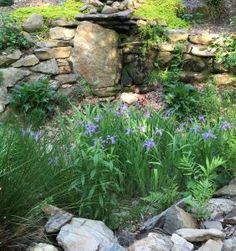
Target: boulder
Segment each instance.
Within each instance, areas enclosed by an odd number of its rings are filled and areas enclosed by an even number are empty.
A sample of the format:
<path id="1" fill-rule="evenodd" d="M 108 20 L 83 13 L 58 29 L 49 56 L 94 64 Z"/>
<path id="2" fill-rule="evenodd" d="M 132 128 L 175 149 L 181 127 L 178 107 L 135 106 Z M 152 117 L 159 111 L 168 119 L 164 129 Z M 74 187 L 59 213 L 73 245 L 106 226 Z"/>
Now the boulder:
<path id="1" fill-rule="evenodd" d="M 58 251 L 58 249 L 52 245 L 44 243 L 39 243 L 35 245 L 36 246 L 30 247 L 25 251 Z"/>
<path id="2" fill-rule="evenodd" d="M 194 249 L 194 245 L 191 243 L 187 241 L 183 238 L 176 234 L 173 234 L 171 238 L 171 240 L 174 244 L 174 245 L 171 250 L 172 251 L 193 251 Z"/>
<path id="3" fill-rule="evenodd" d="M 224 221 L 225 223 L 233 225 L 236 225 L 236 208 L 235 208 L 225 216 Z"/>
<path id="4" fill-rule="evenodd" d="M 210 239 L 224 239 L 225 237 L 224 233 L 216 229 L 196 229 L 184 228 L 176 231 L 176 233 L 188 241 L 193 242 L 201 242 L 206 241 Z"/>
<path id="5" fill-rule="evenodd" d="M 210 214 L 210 218 L 214 220 L 216 218 L 222 219 L 223 217 L 233 210 L 236 206 L 236 202 L 228 199 L 220 198 L 211 198 L 207 204 L 207 210 L 209 210 Z"/>
<path id="6" fill-rule="evenodd" d="M 89 0 L 89 4 L 96 7 L 103 7 L 104 5 L 101 1 L 97 0 Z"/>
<path id="7" fill-rule="evenodd" d="M 71 29 L 62 27 L 53 27 L 55 28 L 51 28 L 49 32 L 50 36 L 51 39 L 54 40 L 65 40 L 67 41 L 73 39 L 75 35 L 75 29 Z"/>
<path id="8" fill-rule="evenodd" d="M 15 62 L 16 61 L 22 56 L 22 52 L 21 51 L 17 49 L 17 50 L 14 51 L 8 54 L 5 53 L 0 55 L 0 67 L 3 66 L 5 66 L 10 65 L 10 64 Z"/>
<path id="9" fill-rule="evenodd" d="M 22 67 L 26 67 L 33 66 L 39 63 L 39 59 L 34 55 L 29 55 L 27 56 L 26 56 L 20 59 L 14 63 L 13 62 L 12 66 L 17 68 Z"/>
<path id="10" fill-rule="evenodd" d="M 159 63 L 161 67 L 165 67 L 168 66 L 168 65 L 171 61 L 173 58 L 173 54 L 170 52 L 162 52 L 162 51 L 158 53 L 158 58 L 157 56 L 158 62 Z"/>
<path id="11" fill-rule="evenodd" d="M 220 240 L 209 240 L 198 249 L 196 250 L 199 251 L 222 251 L 223 246 L 223 242 Z"/>
<path id="12" fill-rule="evenodd" d="M 61 213 L 58 213 L 51 217 L 49 219 L 45 226 L 45 231 L 48 233 L 55 233 L 59 232 L 62 227 L 69 222 L 70 222 L 73 216 L 72 214 L 65 212 Z"/>
<path id="13" fill-rule="evenodd" d="M 166 35 L 168 40 L 172 43 L 174 43 L 182 41 L 187 41 L 188 37 L 188 32 L 186 30 L 182 30 L 170 29 L 171 30 L 167 30 Z"/>
<path id="14" fill-rule="evenodd" d="M 73 68 L 75 73 L 79 73 L 92 87 L 94 89 L 103 89 L 107 87 L 112 87 L 117 85 L 119 81 L 120 77 L 121 69 L 121 57 L 119 53 L 118 46 L 118 34 L 110 29 L 106 29 L 99 25 L 89 22 L 81 22 L 77 29 L 74 41 L 73 62 Z"/>
<path id="15" fill-rule="evenodd" d="M 130 105 L 134 103 L 138 102 L 139 98 L 139 95 L 134 93 L 122 93 L 120 97 L 121 101 Z"/>
<path id="16" fill-rule="evenodd" d="M 10 68 L 0 69 L 0 74 L 2 74 L 3 81 L 2 82 L 2 86 L 7 87 L 11 87 L 13 86 L 21 80 L 26 77 L 30 75 L 32 73 L 28 70 L 19 69 L 11 67 Z"/>
<path id="17" fill-rule="evenodd" d="M 22 27 L 24 31 L 29 32 L 35 32 L 41 30 L 43 28 L 44 24 L 43 16 L 38 14 L 33 14 L 29 16 L 23 24 Z"/>
<path id="18" fill-rule="evenodd" d="M 171 206 L 166 212 L 165 218 L 166 217 L 165 223 L 163 229 L 170 234 L 174 233 L 177 230 L 183 228 L 191 228 L 193 229 L 198 227 L 197 221 L 192 217 L 192 215 L 186 212 L 182 209 L 177 206 Z"/>
<path id="19" fill-rule="evenodd" d="M 50 26 L 53 27 L 58 27 L 56 26 L 60 27 L 75 28 L 78 26 L 78 22 L 73 20 L 68 20 L 64 18 L 58 18 L 60 19 L 55 19 L 51 21 L 50 22 Z"/>
<path id="20" fill-rule="evenodd" d="M 57 63 L 55 59 L 51 59 L 51 60 L 44 61 L 35 66 L 31 68 L 32 70 L 32 71 L 48 74 L 55 75 L 59 74 L 59 69 Z"/>
<path id="21" fill-rule="evenodd" d="M 230 239 L 224 240 L 223 247 L 223 251 L 236 251 L 236 237 L 231 237 Z"/>
<path id="22" fill-rule="evenodd" d="M 149 233 L 147 237 L 137 241 L 132 245 L 128 248 L 128 251 L 170 251 L 173 245 L 172 241 L 171 241 L 169 236 L 157 233 Z"/>
<path id="23" fill-rule="evenodd" d="M 121 251 L 126 250 L 120 246 L 117 241 L 112 231 L 108 228 L 106 226 L 103 222 L 99 221 L 91 220 L 80 218 L 72 218 L 71 223 L 66 225 L 62 227 L 57 237 L 58 244 L 66 251 L 98 251 L 96 250 L 103 251 L 114 250 Z"/>
<path id="24" fill-rule="evenodd" d="M 70 57 L 72 49 L 72 47 L 57 47 L 52 49 L 52 53 L 54 58 L 66 58 Z"/>
<path id="25" fill-rule="evenodd" d="M 204 33 L 197 34 L 193 34 L 189 35 L 189 41 L 192 43 L 197 44 L 208 45 L 216 40 L 216 39 L 220 36 L 216 34 L 212 34 L 207 32 L 202 32 Z"/>

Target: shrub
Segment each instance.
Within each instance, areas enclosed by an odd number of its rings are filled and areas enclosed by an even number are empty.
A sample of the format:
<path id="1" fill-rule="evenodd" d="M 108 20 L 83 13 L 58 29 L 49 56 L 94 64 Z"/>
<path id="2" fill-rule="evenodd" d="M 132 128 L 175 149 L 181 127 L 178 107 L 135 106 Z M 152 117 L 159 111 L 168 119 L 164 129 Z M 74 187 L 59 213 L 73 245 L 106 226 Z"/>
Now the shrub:
<path id="1" fill-rule="evenodd" d="M 13 49 L 17 48 L 22 49 L 28 48 L 30 45 L 28 41 L 22 33 L 18 26 L 16 21 L 13 18 L 6 14 L 0 14 L 0 51 L 8 49 Z"/>
<path id="2" fill-rule="evenodd" d="M 9 6 L 13 5 L 14 1 L 15 0 L 0 0 L 0 6 Z"/>
<path id="3" fill-rule="evenodd" d="M 31 83 L 25 83 L 15 86 L 12 90 L 10 96 L 10 105 L 16 110 L 22 113 L 27 114 L 35 115 L 36 118 L 39 114 L 39 117 L 49 117 L 53 115 L 59 97 L 50 85 L 47 79 L 41 80 L 37 82 Z"/>

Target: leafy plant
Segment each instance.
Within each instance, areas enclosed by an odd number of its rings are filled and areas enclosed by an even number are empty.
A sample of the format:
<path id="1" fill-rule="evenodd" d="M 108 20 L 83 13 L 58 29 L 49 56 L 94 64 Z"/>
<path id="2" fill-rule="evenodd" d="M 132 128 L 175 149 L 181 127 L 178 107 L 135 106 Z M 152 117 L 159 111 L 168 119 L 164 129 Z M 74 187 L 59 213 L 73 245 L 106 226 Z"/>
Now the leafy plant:
<path id="1" fill-rule="evenodd" d="M 233 37 L 227 35 L 223 35 L 213 43 L 212 48 L 214 48 L 216 52 L 216 63 L 223 65 L 223 67 L 232 71 L 236 71 L 236 39 Z"/>
<path id="2" fill-rule="evenodd" d="M 17 24 L 16 20 L 9 15 L 7 14 L 2 13 L 1 15 L 0 13 L 0 51 L 8 49 L 13 49 L 17 48 L 24 49 L 29 47 L 31 45 L 30 44 L 23 34 L 22 34 L 20 29 Z"/>
<path id="3" fill-rule="evenodd" d="M 41 80 L 37 82 L 31 83 L 24 83 L 16 86 L 12 89 L 10 99 L 10 105 L 15 109 L 23 113 L 28 114 L 32 113 L 45 115 L 50 117 L 53 113 L 58 100 L 58 96 L 57 95 L 50 85 L 47 79 L 44 80 Z"/>
<path id="4" fill-rule="evenodd" d="M 0 0 L 0 6 L 11 6 L 14 2 L 14 0 Z"/>

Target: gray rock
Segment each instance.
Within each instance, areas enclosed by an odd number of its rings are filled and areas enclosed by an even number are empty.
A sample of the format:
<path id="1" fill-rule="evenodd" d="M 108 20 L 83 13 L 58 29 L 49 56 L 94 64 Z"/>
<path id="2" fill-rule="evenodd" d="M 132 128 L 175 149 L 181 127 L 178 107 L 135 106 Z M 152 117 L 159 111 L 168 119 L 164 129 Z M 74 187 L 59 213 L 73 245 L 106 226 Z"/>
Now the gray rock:
<path id="1" fill-rule="evenodd" d="M 49 48 L 41 48 L 39 49 L 35 49 L 34 52 L 38 59 L 43 61 L 44 60 L 52 59 L 53 55 L 53 51 Z"/>
<path id="2" fill-rule="evenodd" d="M 113 232 L 108 228 L 106 226 L 103 222 L 99 221 L 91 220 L 80 218 L 72 218 L 71 223 L 66 225 L 62 227 L 57 237 L 58 242 L 62 247 L 65 251 L 95 251 L 99 250 L 100 251 L 104 251 L 113 250 L 112 247 L 114 247 L 114 250 L 124 250 L 117 242 L 116 238 L 114 236 Z"/>
<path id="3" fill-rule="evenodd" d="M 52 245 L 44 243 L 39 243 L 34 246 L 27 249 L 26 251 L 58 251 L 58 249 Z"/>
<path id="4" fill-rule="evenodd" d="M 64 19 L 65 18 L 61 18 L 53 20 L 50 22 L 50 26 L 53 27 L 62 27 L 75 28 L 77 27 L 79 23 L 77 21 Z"/>
<path id="5" fill-rule="evenodd" d="M 98 21 L 115 20 L 119 20 L 121 21 L 130 19 L 131 15 L 132 15 L 132 11 L 131 10 L 127 10 L 125 11 L 121 11 L 116 13 L 110 14 L 95 14 L 97 15 L 90 14 L 85 14 L 79 15 L 75 17 L 78 21 Z"/>
<path id="6" fill-rule="evenodd" d="M 236 237 L 232 237 L 232 238 L 225 240 L 224 239 L 223 247 L 223 251 L 236 251 Z"/>
<path id="7" fill-rule="evenodd" d="M 79 74 L 91 85 L 93 89 L 102 89 L 108 87 L 112 87 L 118 85 L 120 77 L 121 69 L 121 59 L 118 48 L 118 34 L 110 29 L 106 29 L 96 24 L 88 22 L 83 22 L 78 26 L 74 40 L 73 65 L 74 72 Z"/>
<path id="8" fill-rule="evenodd" d="M 172 251 L 193 251 L 194 247 L 193 244 L 187 241 L 183 238 L 176 234 L 173 234 L 171 238 L 171 240 L 174 244 L 174 245 L 171 250 Z"/>
<path id="9" fill-rule="evenodd" d="M 180 29 L 180 30 L 173 29 L 169 29 L 168 31 L 167 29 L 166 35 L 168 39 L 171 43 L 174 43 L 182 41 L 187 41 L 188 37 L 188 32 L 185 30 Z"/>
<path id="10" fill-rule="evenodd" d="M 219 35 L 217 34 L 211 34 L 207 32 L 202 32 L 204 33 L 197 34 L 193 34 L 189 35 L 189 39 L 191 43 L 197 44 L 208 45 L 214 41 L 215 39 L 219 37 Z"/>
<path id="11" fill-rule="evenodd" d="M 236 196 L 236 185 L 234 181 L 233 181 L 228 185 L 223 187 L 219 190 L 216 193 L 217 197 L 218 196 L 232 197 Z M 227 84 L 228 80 L 227 81 L 226 78 L 226 76 L 223 81 L 223 78 L 220 82 Z M 221 75 L 225 76 L 227 75 L 222 74 Z M 228 78 L 227 76 L 227 80 Z M 218 81 L 219 83 L 219 80 Z"/>
<path id="12" fill-rule="evenodd" d="M 190 52 L 191 54 L 196 56 L 209 58 L 210 57 L 214 57 L 215 54 L 213 50 L 206 46 L 198 46 L 193 45 L 191 48 L 191 52 Z"/>
<path id="13" fill-rule="evenodd" d="M 2 66 L 6 66 L 11 64 L 12 63 L 13 63 L 19 59 L 22 55 L 22 52 L 21 51 L 17 49 L 17 50 L 14 51 L 9 54 L 5 54 L 7 53 L 0 55 L 0 67 Z"/>
<path id="14" fill-rule="evenodd" d="M 54 40 L 65 40 L 67 41 L 73 39 L 75 35 L 75 29 L 71 29 L 62 27 L 53 27 L 55 28 L 51 28 L 49 32 L 50 36 L 51 39 Z"/>
<path id="15" fill-rule="evenodd" d="M 10 68 L 2 69 L 0 69 L 0 74 L 2 74 L 3 80 L 2 85 L 5 87 L 11 87 L 15 85 L 17 83 L 24 78 L 30 75 L 32 73 L 28 70 L 24 70 L 11 67 Z"/>
<path id="16" fill-rule="evenodd" d="M 177 206 L 171 206 L 166 212 L 166 218 L 165 223 L 163 229 L 169 233 L 170 234 L 174 233 L 176 230 L 184 228 L 190 228 L 194 229 L 198 228 L 198 226 L 197 222 L 192 216 L 192 215 L 186 212 L 182 209 Z"/>
<path id="17" fill-rule="evenodd" d="M 44 61 L 35 66 L 31 68 L 32 71 L 48 74 L 55 75 L 59 74 L 59 69 L 57 63 L 55 59 L 51 59 L 51 60 Z"/>
<path id="18" fill-rule="evenodd" d="M 220 198 L 213 198 L 212 200 L 211 198 L 207 204 L 207 208 L 209 211 L 211 215 L 210 218 L 212 219 L 216 219 L 214 218 L 219 217 L 223 218 L 223 216 L 227 214 L 231 211 L 236 207 L 236 202 L 233 201 L 228 199 Z"/>
<path id="19" fill-rule="evenodd" d="M 224 233 L 216 229 L 196 229 L 184 228 L 176 231 L 176 233 L 188 241 L 193 242 L 201 242 L 206 241 L 210 239 L 224 239 L 225 237 Z"/>
<path id="20" fill-rule="evenodd" d="M 118 11 L 117 8 L 111 6 L 105 5 L 103 9 L 102 8 L 102 13 L 105 14 L 112 14 L 117 12 Z"/>
<path id="21" fill-rule="evenodd" d="M 13 62 L 12 66 L 17 68 L 22 67 L 26 67 L 33 66 L 39 63 L 39 59 L 34 55 L 29 55 L 27 56 L 26 56 L 20 59 L 14 63 Z"/>
<path id="22" fill-rule="evenodd" d="M 42 29 L 44 24 L 43 17 L 42 15 L 36 14 L 32 14 L 32 15 L 28 17 L 28 19 L 24 22 L 22 26 L 24 31 L 29 32 L 33 32 L 38 31 Z"/>
<path id="23" fill-rule="evenodd" d="M 77 82 L 77 81 L 79 77 L 79 75 L 77 74 L 73 74 L 74 73 L 70 74 L 62 74 L 55 77 L 56 80 L 61 84 L 69 84 Z"/>
<path id="24" fill-rule="evenodd" d="M 232 225 L 236 225 L 236 208 L 235 208 L 225 216 L 224 221 L 224 222 Z"/>
<path id="25" fill-rule="evenodd" d="M 36 46 L 40 48 L 46 48 L 44 47 L 48 48 L 61 47 L 70 46 L 71 44 L 71 42 L 70 41 L 56 40 L 47 40 L 49 41 L 44 41 L 38 42 L 37 41 Z"/>
<path id="26" fill-rule="evenodd" d="M 147 237 L 137 241 L 131 246 L 127 249 L 130 251 L 170 251 L 173 245 L 173 244 L 169 237 L 165 235 L 157 233 L 149 233 Z"/>
<path id="27" fill-rule="evenodd" d="M 198 249 L 196 250 L 199 251 L 222 251 L 223 246 L 223 242 L 220 240 L 209 240 Z"/>
<path id="28" fill-rule="evenodd" d="M 4 112 L 6 104 L 8 103 L 7 94 L 7 88 L 5 87 L 0 87 L 0 113 Z"/>
<path id="29" fill-rule="evenodd" d="M 45 74 L 37 73 L 33 73 L 23 79 L 22 82 L 26 83 L 30 83 L 37 82 L 44 79 L 48 78 L 49 76 Z"/>
<path id="30" fill-rule="evenodd" d="M 49 233 L 55 233 L 59 232 L 62 227 L 69 222 L 70 222 L 73 216 L 73 215 L 69 213 L 65 213 L 61 214 L 57 214 L 51 217 L 50 218 L 46 224 L 45 227 L 46 232 Z"/>
<path id="31" fill-rule="evenodd" d="M 101 1 L 97 0 L 89 0 L 89 4 L 96 7 L 103 7 L 104 5 Z"/>
<path id="32" fill-rule="evenodd" d="M 221 231 L 222 229 L 223 231 L 223 227 L 221 222 L 217 221 L 211 221 L 207 220 L 209 221 L 204 221 L 203 224 L 204 228 L 209 229 L 217 229 Z"/>

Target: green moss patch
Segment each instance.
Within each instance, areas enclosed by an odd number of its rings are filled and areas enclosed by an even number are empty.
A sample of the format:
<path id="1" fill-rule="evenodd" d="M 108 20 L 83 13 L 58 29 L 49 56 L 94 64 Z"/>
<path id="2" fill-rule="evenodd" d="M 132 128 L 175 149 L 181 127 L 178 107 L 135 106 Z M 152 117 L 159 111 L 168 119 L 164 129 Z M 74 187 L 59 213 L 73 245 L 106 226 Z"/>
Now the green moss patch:
<path id="1" fill-rule="evenodd" d="M 177 16 L 177 12 L 178 8 L 182 8 L 182 0 L 146 0 L 144 4 L 139 8 L 135 11 L 135 16 L 139 16 L 147 18 L 148 20 L 157 19 L 161 20 L 166 21 L 167 25 L 172 28 L 184 28 L 189 26 L 189 24 L 184 20 L 178 17 Z"/>
<path id="2" fill-rule="evenodd" d="M 80 8 L 82 7 L 83 3 L 79 1 L 73 0 L 67 0 L 65 4 L 61 6 L 54 6 L 34 7 L 28 7 L 20 8 L 14 11 L 13 15 L 16 19 L 20 21 L 24 21 L 26 19 L 32 14 L 34 13 L 43 15 L 46 19 L 64 18 L 69 19 L 74 19 L 75 16 L 79 13 L 80 13 Z"/>

